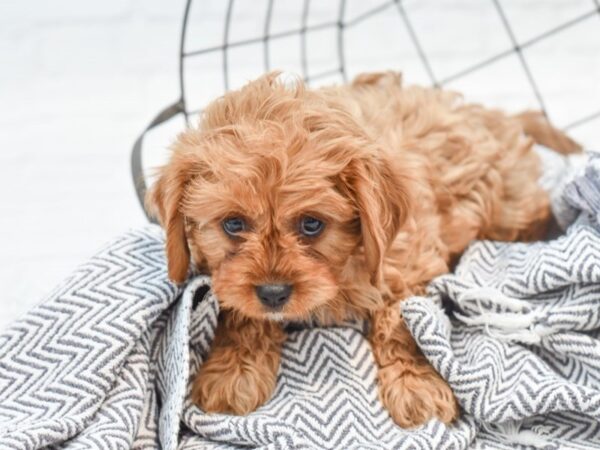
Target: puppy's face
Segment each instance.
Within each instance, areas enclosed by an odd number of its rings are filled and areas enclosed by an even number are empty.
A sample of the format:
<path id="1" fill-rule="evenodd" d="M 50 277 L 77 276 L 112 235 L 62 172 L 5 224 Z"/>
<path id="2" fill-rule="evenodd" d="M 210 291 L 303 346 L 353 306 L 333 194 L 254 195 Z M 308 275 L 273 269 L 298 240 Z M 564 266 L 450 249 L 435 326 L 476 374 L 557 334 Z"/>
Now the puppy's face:
<path id="1" fill-rule="evenodd" d="M 377 284 L 381 276 L 381 262 L 387 246 L 395 234 L 407 207 L 403 186 L 387 163 L 351 119 L 323 104 L 307 113 L 307 93 L 285 89 L 269 80 L 263 80 L 258 89 L 253 89 L 254 97 L 262 100 L 262 105 L 248 105 L 245 90 L 230 94 L 207 111 L 202 129 L 186 131 L 177 141 L 171 161 L 164 169 L 149 198 L 167 232 L 167 250 L 170 277 L 179 282 L 185 279 L 190 261 L 209 272 L 213 280 L 213 289 L 223 308 L 234 310 L 248 317 L 276 320 L 298 320 L 307 318 L 315 311 L 343 295 L 344 281 L 353 277 L 348 262 L 353 255 L 360 255 L 370 283 Z M 269 111 L 258 115 L 261 106 Z"/>
<path id="2" fill-rule="evenodd" d="M 332 179 L 312 174 L 306 156 L 282 162 L 283 151 L 267 157 L 246 149 L 250 155 L 241 165 L 231 161 L 221 177 L 208 181 L 198 178 L 189 184 L 183 213 L 188 221 L 188 237 L 194 259 L 203 258 L 213 278 L 213 287 L 224 308 L 234 309 L 248 316 L 276 319 L 305 317 L 314 309 L 337 295 L 340 273 L 346 261 L 360 241 L 358 223 L 352 203 L 337 191 Z"/>

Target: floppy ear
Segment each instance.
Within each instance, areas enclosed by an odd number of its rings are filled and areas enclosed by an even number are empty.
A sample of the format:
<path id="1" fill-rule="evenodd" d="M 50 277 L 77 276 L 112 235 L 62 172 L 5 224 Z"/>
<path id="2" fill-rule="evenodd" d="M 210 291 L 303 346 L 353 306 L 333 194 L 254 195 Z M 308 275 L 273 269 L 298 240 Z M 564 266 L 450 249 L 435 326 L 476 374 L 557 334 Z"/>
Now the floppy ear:
<path id="1" fill-rule="evenodd" d="M 345 183 L 354 199 L 359 215 L 365 261 L 370 274 L 372 285 L 379 286 L 382 280 L 382 267 L 385 254 L 406 218 L 410 207 L 409 197 L 405 177 L 400 169 L 395 169 L 385 155 L 379 155 L 353 160 L 347 167 L 344 174 Z"/>
<path id="2" fill-rule="evenodd" d="M 147 210 L 158 219 L 165 231 L 166 237 L 166 252 L 168 263 L 168 276 L 174 283 L 181 283 L 186 280 L 190 262 L 190 254 L 185 229 L 185 219 L 180 210 L 184 191 L 189 175 L 184 163 L 175 157 L 169 164 L 162 168 L 158 179 L 148 192 L 145 201 Z"/>

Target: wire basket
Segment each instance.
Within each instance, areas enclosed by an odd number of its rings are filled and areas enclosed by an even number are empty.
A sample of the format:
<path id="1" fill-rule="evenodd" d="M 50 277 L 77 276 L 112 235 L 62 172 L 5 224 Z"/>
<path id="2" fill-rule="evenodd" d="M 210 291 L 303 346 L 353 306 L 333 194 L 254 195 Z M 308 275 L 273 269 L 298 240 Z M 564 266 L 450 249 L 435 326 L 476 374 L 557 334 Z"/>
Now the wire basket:
<path id="1" fill-rule="evenodd" d="M 145 131 L 181 113 L 190 124 L 211 99 L 252 79 L 269 70 L 280 69 L 297 73 L 310 85 L 346 82 L 359 72 L 393 69 L 402 72 L 408 81 L 464 91 L 471 100 L 485 100 L 487 104 L 512 109 L 539 109 L 557 126 L 574 131 L 600 118 L 600 0 L 559 0 L 540 2 L 524 11 L 522 0 L 460 0 L 448 2 L 386 0 L 379 2 L 372 0 L 231 0 L 225 1 L 187 0 L 181 33 L 179 57 L 180 98 L 157 115 Z M 142 167 L 142 134 L 135 143 L 132 155 L 132 170 L 139 199 L 142 204 L 146 187 Z M 560 71 L 566 79 L 557 78 L 554 64 L 571 64 L 574 70 L 589 71 L 590 83 L 569 83 L 569 69 Z M 572 58 L 573 48 L 588 50 L 583 56 Z"/>

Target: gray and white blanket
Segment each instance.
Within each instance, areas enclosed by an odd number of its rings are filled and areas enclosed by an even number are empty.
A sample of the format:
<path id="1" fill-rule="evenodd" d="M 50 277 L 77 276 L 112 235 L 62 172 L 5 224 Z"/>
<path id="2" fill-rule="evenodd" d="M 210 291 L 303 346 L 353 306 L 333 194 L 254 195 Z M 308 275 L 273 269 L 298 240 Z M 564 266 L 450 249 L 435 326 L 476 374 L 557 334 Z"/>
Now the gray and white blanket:
<path id="1" fill-rule="evenodd" d="M 476 242 L 467 250 L 455 272 L 432 281 L 427 298 L 412 298 L 402 303 L 403 316 L 426 356 L 451 385 L 462 407 L 462 417 L 450 427 L 434 420 L 412 431 L 396 427 L 378 400 L 374 359 L 361 326 L 302 329 L 291 333 L 285 346 L 275 394 L 267 404 L 245 418 L 204 413 L 187 400 L 188 383 L 211 347 L 219 306 L 209 289 L 210 281 L 203 277 L 192 279 L 182 291 L 167 280 L 161 230 L 152 226 L 125 234 L 92 258 L 27 315 L 0 334 L 0 449 L 66 448 L 71 449 L 211 449 L 224 448 L 303 449 L 393 449 L 538 448 L 600 449 L 600 157 L 590 159 L 585 174 L 552 194 L 561 224 L 570 224 L 564 235 L 549 241 L 530 244 L 516 243 Z"/>

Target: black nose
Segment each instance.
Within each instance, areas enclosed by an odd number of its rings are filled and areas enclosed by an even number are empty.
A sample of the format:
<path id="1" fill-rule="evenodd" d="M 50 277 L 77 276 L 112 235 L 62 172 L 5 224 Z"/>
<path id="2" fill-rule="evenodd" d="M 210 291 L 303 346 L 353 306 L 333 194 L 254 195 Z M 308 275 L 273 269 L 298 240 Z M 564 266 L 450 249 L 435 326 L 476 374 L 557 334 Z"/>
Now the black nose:
<path id="1" fill-rule="evenodd" d="M 287 302 L 292 291 L 292 285 L 286 284 L 268 284 L 266 285 L 260 285 L 256 286 L 256 293 L 261 302 L 266 306 L 273 308 L 278 308 L 283 306 Z"/>

